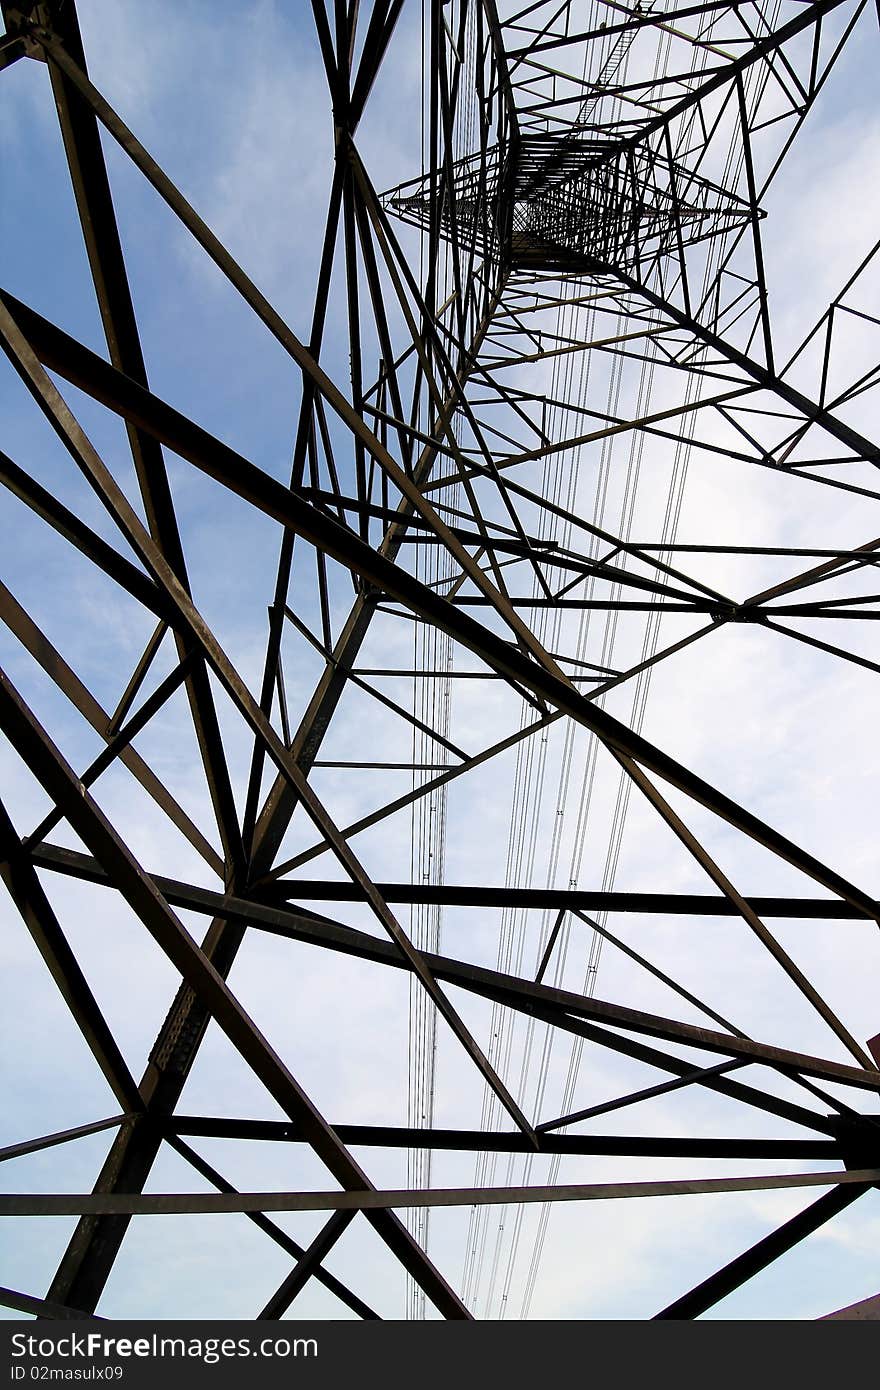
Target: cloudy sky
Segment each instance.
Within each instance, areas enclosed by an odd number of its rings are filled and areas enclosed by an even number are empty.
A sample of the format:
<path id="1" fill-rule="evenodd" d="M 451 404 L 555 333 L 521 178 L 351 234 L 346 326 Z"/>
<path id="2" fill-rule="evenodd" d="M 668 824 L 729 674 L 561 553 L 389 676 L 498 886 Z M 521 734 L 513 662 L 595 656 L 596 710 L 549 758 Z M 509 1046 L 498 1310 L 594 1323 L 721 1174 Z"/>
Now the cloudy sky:
<path id="1" fill-rule="evenodd" d="M 93 80 L 298 334 L 307 339 L 332 163 L 332 126 L 317 40 L 305 5 L 80 3 L 81 24 Z M 877 746 L 873 674 L 755 626 L 727 625 L 655 669 L 644 717 L 644 735 L 877 897 L 880 893 L 873 829 Z M 467 1210 L 445 1213 L 430 1224 L 430 1256 L 481 1317 L 647 1317 L 807 1204 L 802 1193 L 781 1192 L 583 1204 L 551 1212 L 533 1298 L 524 1300 L 541 1214 L 490 1213 L 477 1228 L 481 1277 L 467 1254 L 474 1237 Z M 301 386 L 297 371 L 129 164 L 108 144 L 110 174 L 152 388 L 278 479 L 288 475 Z M 230 977 L 235 992 L 330 1121 L 406 1124 L 409 987 L 403 975 L 253 932 Z M 877 224 L 876 17 L 866 13 L 766 200 L 764 239 L 780 361 L 795 349 L 872 246 Z M 450 788 L 444 868 L 449 883 L 567 884 L 576 859 L 580 887 L 600 887 L 607 861 L 619 775 L 608 757 L 598 755 L 589 809 L 581 816 L 594 750 L 583 731 L 569 740 L 558 726 L 525 765 L 514 751 Z M 45 69 L 23 60 L 2 75 L 4 287 L 95 349 L 104 347 Z M 144 1218 L 133 1223 L 99 1309 L 108 1316 L 253 1316 L 289 1269 L 289 1258 L 241 1217 Z M 2 899 L 2 952 L 9 1004 L 2 1017 L 7 1143 L 105 1117 L 116 1107 L 10 901 Z M 153 624 L 13 498 L 3 497 L 4 581 L 108 711 L 114 708 Z M 856 547 L 880 534 L 874 501 L 693 449 L 683 487 L 678 542 Z M 168 462 L 196 603 L 253 690 L 258 691 L 277 554 L 277 527 L 174 458 Z M 841 1061 L 847 1055 L 735 918 L 617 921 L 622 935 L 753 1037 Z M 44 884 L 135 1076 L 139 1075 L 175 988 L 175 973 L 126 907 L 99 889 L 43 874 Z M 877 1291 L 876 1244 L 880 1212 L 873 1192 L 709 1316 L 810 1318 Z M 543 1120 L 563 1112 L 567 1087 L 577 1109 L 657 1080 L 657 1073 L 598 1049 L 584 1054 L 573 1083 L 568 1043 L 545 1054 L 543 1033 L 496 1019 L 483 1003 L 450 988 L 452 1001 L 532 1112 Z M 880 1030 L 875 985 L 880 946 L 868 923 L 773 923 L 777 936 L 862 1043 Z M 407 5 L 358 139 L 374 186 L 383 189 L 420 171 L 420 6 Z M 116 545 L 113 526 L 5 365 L 0 406 L 6 452 Z M 216 878 L 121 767 L 100 780 L 98 800 L 148 869 L 215 888 Z M 635 794 L 629 803 L 614 884 L 621 889 L 709 893 L 709 882 L 655 814 Z M 795 1137 L 795 1127 L 746 1113 L 719 1097 L 686 1093 L 598 1122 L 597 1132 Z M 183 1113 L 276 1118 L 280 1114 L 216 1027 L 211 1027 L 183 1096 Z M 445 954 L 533 973 L 546 921 L 461 908 L 443 915 Z M 815 886 L 671 791 L 668 798 L 743 892 L 813 894 Z M 199 1150 L 243 1190 L 327 1187 L 327 1173 L 302 1147 L 201 1140 Z M 194 821 L 210 828 L 211 810 L 179 693 L 136 745 Z M 2 663 L 75 767 L 84 769 L 103 745 L 10 633 L 2 633 Z M 8 1219 L 0 1230 L 0 1283 L 40 1295 L 48 1286 L 73 1222 Z M 327 1264 L 388 1318 L 404 1315 L 405 1280 L 365 1221 L 355 1221 Z M 7 1191 L 88 1191 L 109 1144 L 104 1134 L 5 1165 Z M 452 680 L 450 737 L 472 751 L 517 725 L 517 703 L 496 682 Z M 395 719 L 355 694 L 347 697 L 322 756 L 342 760 L 363 756 L 366 734 L 377 759 L 406 760 L 412 746 Z M 439 1030 L 434 1123 L 476 1128 L 484 1112 L 483 1084 L 444 1029 Z M 603 516 L 613 532 L 627 504 L 628 447 L 582 450 L 567 485 L 577 514 L 593 518 L 601 479 L 610 478 Z M 608 946 L 591 983 L 597 996 L 696 1022 L 701 1016 Z M 314 783 L 342 826 L 408 788 L 410 774 L 318 771 Z M 811 562 L 702 556 L 681 561 L 695 576 L 740 600 Z M 658 444 L 639 461 L 632 539 L 657 542 L 675 463 L 672 448 Z M 720 1174 L 723 1165 L 582 1158 L 559 1166 L 562 1182 Z M 409 810 L 354 841 L 374 880 L 406 879 L 411 871 Z M 67 386 L 63 392 L 130 498 L 136 491 L 119 423 Z M 22 834 L 47 810 L 45 796 L 5 743 L 0 752 L 4 798 Z M 877 360 L 876 323 L 835 322 L 839 390 Z M 414 639 L 407 623 L 389 617 L 374 626 L 362 665 L 409 667 Z M 335 277 L 323 365 L 344 387 L 349 359 L 343 283 Z M 239 806 L 247 778 L 251 741 L 230 703 L 217 696 Z M 322 663 L 299 642 L 284 669 L 292 710 L 303 708 Z M 870 622 L 820 623 L 801 628 L 866 656 L 876 652 Z M 406 1154 L 363 1149 L 356 1154 L 377 1187 L 406 1185 Z M 592 939 L 571 928 L 554 979 L 582 990 Z M 202 1190 L 188 1165 L 166 1150 L 147 1190 Z M 343 1307 L 312 1280 L 293 1308 L 297 1316 L 343 1317 Z M 432 1183 L 468 1186 L 478 1170 L 469 1154 L 436 1159 Z M 543 1181 L 548 1166 L 499 1158 L 482 1181 Z M 314 566 L 298 559 L 291 602 L 315 626 Z M 610 695 L 607 708 L 629 723 L 638 716 L 633 683 Z M 638 656 L 646 626 L 618 634 L 612 664 Z M 322 1223 L 317 1214 L 278 1218 L 305 1245 Z M 295 818 L 280 858 L 311 845 L 315 831 Z M 876 279 L 869 270 L 849 299 L 877 314 Z M 841 413 L 871 435 L 871 392 Z M 699 626 L 693 617 L 662 621 L 661 647 Z M 510 859 L 516 797 L 525 806 L 522 856 Z M 791 379 L 815 392 L 817 363 L 808 351 Z M 586 388 L 598 410 L 609 386 L 601 360 Z M 338 919 L 374 930 L 361 908 L 339 903 Z M 869 579 L 838 583 L 834 596 L 873 591 Z M 574 614 L 558 636 L 573 652 L 580 620 Z M 651 401 L 661 409 L 671 388 L 660 371 Z M 861 464 L 844 476 L 870 489 L 873 471 Z M 554 829 L 565 766 L 570 767 L 561 828 Z M 345 576 L 333 569 L 330 583 L 342 613 Z M 340 875 L 323 856 L 302 873 Z M 796 1089 L 762 1074 L 758 1083 L 796 1097 Z M 167 638 L 152 679 L 172 668 Z M 51 838 L 75 846 L 77 838 L 62 825 Z M 411 686 L 382 686 L 406 704 Z M 179 914 L 197 937 L 205 922 Z M 457 652 L 456 671 L 479 665 Z M 590 660 L 605 639 L 592 630 Z M 343 477 L 353 468 L 340 442 Z"/>

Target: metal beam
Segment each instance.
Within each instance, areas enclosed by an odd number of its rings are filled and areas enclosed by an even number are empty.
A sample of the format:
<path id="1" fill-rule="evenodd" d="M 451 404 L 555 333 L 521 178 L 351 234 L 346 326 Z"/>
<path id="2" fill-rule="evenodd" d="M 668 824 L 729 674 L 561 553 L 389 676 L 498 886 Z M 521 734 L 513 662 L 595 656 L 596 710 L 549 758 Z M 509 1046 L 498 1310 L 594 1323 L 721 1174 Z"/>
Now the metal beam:
<path id="1" fill-rule="evenodd" d="M 867 1192 L 872 1184 L 855 1182 L 853 1186 L 840 1186 L 823 1195 L 817 1201 L 756 1244 L 687 1294 L 678 1299 L 655 1316 L 660 1320 L 688 1320 L 698 1317 L 794 1247 Z"/>
<path id="2" fill-rule="evenodd" d="M 163 1194 L 0 1194 L 0 1217 L 59 1216 L 105 1213 L 136 1215 L 212 1214 L 255 1211 L 345 1211 L 384 1212 L 396 1208 L 523 1204 L 684 1196 L 773 1190 L 817 1186 L 858 1186 L 859 1192 L 880 1181 L 880 1168 L 863 1170 L 623 1183 L 446 1189 L 409 1189 L 291 1193 L 285 1192 Z"/>

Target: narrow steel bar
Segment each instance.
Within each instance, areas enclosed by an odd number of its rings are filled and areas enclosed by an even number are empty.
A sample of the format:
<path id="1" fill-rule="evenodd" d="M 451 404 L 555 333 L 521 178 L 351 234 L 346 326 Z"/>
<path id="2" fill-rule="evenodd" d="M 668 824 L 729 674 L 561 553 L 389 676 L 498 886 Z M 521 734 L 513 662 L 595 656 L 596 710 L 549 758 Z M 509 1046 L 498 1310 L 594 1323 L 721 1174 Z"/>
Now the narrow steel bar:
<path id="1" fill-rule="evenodd" d="M 112 1128 L 117 1127 L 134 1117 L 129 1114 L 122 1114 L 105 1119 L 85 1124 L 36 1139 L 21 1142 L 3 1147 L 0 1151 L 0 1163 L 53 1147 Z"/>
<path id="2" fill-rule="evenodd" d="M 503 885 L 399 883 L 383 882 L 377 885 L 390 902 L 497 908 L 506 907 L 544 909 L 556 907 L 579 908 L 587 912 L 634 913 L 646 915 L 725 916 L 739 915 L 737 908 L 726 897 L 701 894 L 679 894 L 659 892 L 598 891 L 565 887 L 542 889 L 521 888 Z M 745 900 L 760 916 L 810 920 L 873 920 L 874 913 L 869 915 L 843 901 L 817 898 L 747 896 Z M 261 895 L 297 898 L 304 901 L 355 901 L 355 894 L 348 884 L 329 880 L 266 880 L 258 886 Z"/>
<path id="3" fill-rule="evenodd" d="M 93 1313 L 73 1308 L 67 1305 L 26 1294 L 4 1287 L 0 1287 L 0 1305 L 35 1317 L 53 1321 L 86 1320 L 106 1321 Z"/>
<path id="4" fill-rule="evenodd" d="M 161 619 L 150 638 L 110 719 L 109 732 L 115 733 L 124 719 L 140 688 L 158 651 L 165 633 L 168 629 L 167 624 Z"/>
<path id="5" fill-rule="evenodd" d="M 129 721 L 115 731 L 104 749 L 82 774 L 81 781 L 84 786 L 91 786 L 130 744 L 132 740 L 164 705 L 173 693 L 185 682 L 188 673 L 194 662 L 195 652 L 191 649 L 184 658 L 145 701 Z M 55 808 L 40 823 L 24 842 L 28 851 L 33 844 L 41 842 L 62 818 L 59 808 Z"/>
<path id="6" fill-rule="evenodd" d="M 4 804 L 0 799 L 0 875 L 75 1022 L 93 1055 L 110 1089 L 125 1112 L 138 1112 L 143 1108 L 138 1089 L 107 1022 L 72 950 L 44 891 L 31 861 L 21 844 Z"/>
<path id="7" fill-rule="evenodd" d="M 161 1215 L 263 1211 L 383 1211 L 395 1208 L 525 1204 L 549 1202 L 587 1201 L 776 1190 L 816 1186 L 858 1186 L 861 1190 L 880 1181 L 880 1168 L 855 1170 L 645 1182 L 513 1187 L 288 1193 L 262 1192 L 228 1194 L 0 1194 L 0 1216 L 75 1216 L 87 1214 Z"/>
<path id="8" fill-rule="evenodd" d="M 20 500 L 85 556 L 100 570 L 131 595 L 151 613 L 165 621 L 172 616 L 171 609 L 158 587 L 145 573 L 120 554 L 4 453 L 0 450 L 0 480 Z"/>
<path id="9" fill-rule="evenodd" d="M 645 1088 L 627 1096 L 586 1108 L 537 1125 L 538 1134 L 544 1136 L 553 1131 L 650 1099 L 690 1086 L 709 1077 L 720 1076 L 748 1065 L 740 1059 L 721 1063 L 714 1067 L 697 1069 L 676 1079 Z"/>
<path id="10" fill-rule="evenodd" d="M 353 1210 L 336 1212 L 327 1222 L 258 1315 L 259 1320 L 273 1320 L 280 1319 L 350 1224 L 355 1215 Z"/>
<path id="11" fill-rule="evenodd" d="M 760 1139 L 610 1135 L 559 1135 L 539 1125 L 542 1153 L 618 1156 L 722 1159 L 824 1159 L 831 1161 L 841 1157 L 841 1144 L 831 1139 Z M 531 1150 L 523 1135 L 515 1131 L 497 1131 L 334 1124 L 334 1129 L 344 1142 L 357 1146 L 400 1148 L 423 1148 L 454 1151 L 527 1153 Z M 166 1121 L 166 1132 L 181 1135 L 289 1143 L 305 1142 L 295 1126 L 282 1121 L 249 1120 L 177 1115 Z M 664 1085 L 688 1084 L 702 1076 L 723 1074 L 724 1070 L 746 1065 L 740 1062 L 727 1063 Z"/>
<path id="12" fill-rule="evenodd" d="M 77 710 L 98 734 L 109 744 L 111 718 L 6 587 L 0 580 L 0 617 Z M 217 874 L 223 879 L 223 861 L 202 833 L 139 754 L 131 746 L 122 746 L 117 756 L 178 830 Z"/>
<path id="13" fill-rule="evenodd" d="M 233 1194 L 239 1191 L 177 1134 L 165 1131 L 165 1140 L 197 1172 L 220 1192 Z M 376 1312 L 336 1277 L 319 1265 L 314 1272 L 314 1277 L 358 1317 L 367 1320 L 381 1320 Z M 305 1255 L 305 1248 L 293 1239 L 278 1225 L 262 1213 L 252 1211 L 246 1213 L 247 1219 L 296 1261 Z"/>
<path id="14" fill-rule="evenodd" d="M 698 1317 L 794 1247 L 870 1190 L 871 1184 L 854 1181 L 852 1186 L 839 1185 L 728 1264 L 714 1275 L 655 1315 L 657 1320 L 689 1320 Z"/>
<path id="15" fill-rule="evenodd" d="M 732 902 L 748 926 L 849 1052 L 863 1067 L 876 1069 L 876 1063 L 856 1040 L 812 984 L 737 891 L 730 881 L 642 770 L 629 758 L 615 751 L 614 756 L 623 769 L 716 885 Z"/>

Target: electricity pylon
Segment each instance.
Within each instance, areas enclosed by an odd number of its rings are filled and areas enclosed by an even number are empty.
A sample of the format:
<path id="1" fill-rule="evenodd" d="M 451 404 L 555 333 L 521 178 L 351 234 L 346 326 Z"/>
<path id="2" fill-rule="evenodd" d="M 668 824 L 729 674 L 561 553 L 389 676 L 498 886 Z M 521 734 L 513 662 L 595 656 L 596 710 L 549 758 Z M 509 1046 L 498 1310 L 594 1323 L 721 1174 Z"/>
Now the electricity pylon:
<path id="1" fill-rule="evenodd" d="M 875 619 L 876 595 L 853 597 L 845 577 L 869 573 L 880 541 L 850 548 L 675 544 L 685 454 L 869 497 L 878 454 L 856 409 L 879 369 L 837 373 L 842 316 L 856 307 L 867 259 L 792 358 L 779 360 L 762 241 L 767 192 L 866 9 L 865 0 L 591 6 L 430 0 L 422 10 L 425 74 L 421 165 L 390 191 L 375 186 L 358 135 L 394 54 L 402 2 L 311 7 L 332 110 L 335 155 L 308 338 L 299 338 L 90 80 L 73 3 L 4 3 L 3 66 L 31 60 L 47 68 L 107 345 L 102 357 L 4 288 L 0 316 L 5 355 L 119 534 L 112 545 L 19 462 L 2 456 L 2 478 L 31 525 L 52 529 L 151 630 L 109 713 L 10 590 L 2 589 L 3 622 L 105 745 L 86 767 L 65 759 L 63 723 L 49 728 L 4 673 L 0 721 L 52 808 L 28 833 L 16 808 L 2 809 L 3 880 L 118 1104 L 119 1115 L 7 1149 L 20 1156 L 105 1128 L 115 1131 L 92 1194 L 0 1197 L 5 1214 L 69 1214 L 79 1219 L 46 1295 L 6 1291 L 8 1305 L 49 1317 L 96 1310 L 132 1220 L 153 1213 L 242 1212 L 292 1260 L 290 1271 L 257 1316 L 279 1318 L 312 1278 L 361 1318 L 377 1317 L 365 1293 L 332 1275 L 324 1262 L 360 1214 L 410 1277 L 415 1315 L 472 1316 L 456 1276 L 428 1254 L 428 1210 L 472 1209 L 471 1252 L 484 1210 L 578 1200 L 821 1186 L 821 1197 L 682 1297 L 674 1287 L 661 1317 L 698 1317 L 877 1183 L 877 1059 L 784 946 L 768 920 L 879 921 L 875 898 L 640 732 L 650 673 L 733 623 L 787 636 L 834 660 L 879 667 L 823 635 L 839 615 Z M 151 391 L 101 139 L 116 144 L 291 360 L 302 380 L 289 479 L 281 481 Z M 701 894 L 619 887 L 612 867 L 598 883 L 451 883 L 442 868 L 455 834 L 473 835 L 475 807 L 502 794 L 486 771 L 548 739 L 582 741 L 590 768 L 643 799 L 654 824 L 706 880 Z M 272 1049 L 227 980 L 252 938 L 265 933 L 362 962 L 365 991 L 381 965 L 410 980 L 408 1124 L 330 1122 L 298 1078 L 298 1059 Z M 199 610 L 167 464 L 168 450 L 277 527 L 278 560 L 261 679 L 253 690 Z M 128 1066 L 44 885 L 62 875 L 117 895 L 181 978 L 139 1081 Z M 699 960 L 701 929 L 722 918 L 765 953 L 785 998 L 801 999 L 828 1039 L 818 1056 L 792 1036 L 756 1040 L 730 1019 L 738 1002 L 716 988 L 710 1003 L 657 963 L 651 935 L 684 917 Z M 530 1042 L 519 1081 L 507 1039 L 514 1019 L 655 1080 L 555 1116 L 535 1100 Z M 239 1193 L 190 1140 L 236 1138 L 309 1146 L 335 1190 Z M 181 1114 L 181 1098 L 212 1020 L 286 1118 L 276 1120 Z M 677 1092 L 681 1100 L 707 1093 L 778 1134 L 703 1133 L 594 1135 L 588 1121 Z M 134 856 L 132 827 L 102 809 L 100 777 L 122 767 L 177 842 L 200 858 L 214 886 L 169 877 Z M 430 1189 L 431 1159 L 449 1151 L 553 1161 L 553 1182 Z M 822 892 L 755 897 L 729 878 L 703 830 L 708 812 L 733 845 L 754 845 Z M 524 946 L 499 968 L 441 949 L 440 913 L 457 907 L 477 911 L 494 932 L 501 913 L 518 914 Z M 554 1180 L 562 1160 L 596 1157 L 724 1161 L 721 1176 L 568 1183 Z M 205 777 L 205 817 L 192 816 L 136 747 L 170 707 L 182 710 L 173 757 Z M 64 399 L 68 383 L 124 422 L 139 495 L 133 502 Z M 597 953 L 603 941 L 678 999 L 661 1013 L 595 995 Z M 486 1088 L 482 1126 L 434 1124 L 441 1045 Z M 736 600 L 698 573 L 702 553 L 787 565 L 782 579 Z M 656 455 L 656 534 L 633 540 L 621 472 L 639 468 L 644 448 Z M 374 833 L 411 819 L 410 879 L 376 882 Z M 210 1185 L 210 1193 L 144 1194 L 157 1157 L 169 1147 Z M 575 479 L 582 462 L 623 497 L 619 527 L 585 508 Z M 377 1148 L 411 1154 L 409 1187 L 377 1188 L 363 1158 Z M 346 824 L 319 770 L 367 778 L 366 807 Z M 328 370 L 331 306 L 341 300 L 348 331 L 348 378 Z M 272 1213 L 324 1210 L 327 1222 L 307 1247 L 293 1240 Z M 251 740 L 247 777 L 235 778 L 218 701 Z M 449 692 L 479 681 L 489 716 L 471 704 L 459 730 Z M 357 904 L 368 930 L 327 915 L 327 903 Z M 416 629 L 414 670 L 399 667 L 400 631 Z M 180 910 L 209 920 L 201 943 L 183 926 Z M 741 1173 L 737 1165 L 781 1160 L 790 1171 Z M 309 659 L 319 665 L 313 689 L 290 679 Z M 629 719 L 610 710 L 617 690 L 634 695 Z M 355 727 L 346 758 L 320 756 Z M 384 794 L 389 770 L 411 779 L 406 791 Z M 52 838 L 59 824 L 76 833 L 82 851 Z M 294 973 L 275 982 L 298 1007 Z M 491 1007 L 473 1027 L 467 996 Z M 244 552 L 219 557 L 245 576 Z M 400 677 L 413 681 L 412 709 L 402 702 Z M 737 729 L 718 735 L 737 759 Z"/>

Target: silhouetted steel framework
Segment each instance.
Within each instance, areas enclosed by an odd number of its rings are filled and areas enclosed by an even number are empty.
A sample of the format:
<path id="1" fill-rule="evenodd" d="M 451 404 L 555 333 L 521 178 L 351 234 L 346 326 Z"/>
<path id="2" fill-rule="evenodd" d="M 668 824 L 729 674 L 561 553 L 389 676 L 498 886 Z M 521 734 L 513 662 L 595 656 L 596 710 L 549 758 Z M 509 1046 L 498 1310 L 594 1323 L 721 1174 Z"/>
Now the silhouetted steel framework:
<path id="1" fill-rule="evenodd" d="M 877 379 L 877 366 L 843 390 L 830 387 L 836 322 L 850 285 L 817 325 L 820 389 L 810 397 L 776 358 L 762 252 L 762 199 L 867 1 L 669 0 L 600 6 L 605 21 L 585 29 L 588 6 L 539 0 L 499 9 L 495 0 L 432 0 L 426 7 L 426 170 L 380 195 L 359 152 L 358 130 L 403 9 L 402 0 L 311 5 L 333 109 L 336 157 L 308 343 L 297 337 L 90 81 L 73 3 L 6 0 L 2 66 L 26 58 L 47 64 L 106 339 L 106 360 L 5 291 L 0 308 L 4 352 L 137 559 L 129 560 L 4 454 L 1 479 L 23 505 L 151 615 L 156 630 L 111 714 L 107 713 L 8 590 L 0 590 L 3 621 L 107 746 L 85 771 L 75 771 L 4 673 L 0 687 L 1 728 L 56 807 L 30 834 L 0 810 L 4 882 L 119 1104 L 119 1115 L 5 1149 L 4 1160 L 114 1126 L 117 1132 L 91 1195 L 0 1196 L 0 1213 L 80 1217 L 48 1293 L 4 1291 L 6 1305 L 48 1317 L 79 1317 L 96 1309 L 132 1218 L 143 1213 L 243 1212 L 292 1259 L 290 1272 L 258 1317 L 280 1318 L 312 1277 L 363 1319 L 378 1315 L 324 1263 L 359 1211 L 443 1317 L 472 1316 L 418 1240 L 420 1209 L 804 1186 L 828 1189 L 801 1213 L 657 1315 L 695 1318 L 879 1182 L 876 1063 L 778 942 L 766 919 L 880 920 L 873 898 L 606 710 L 601 696 L 727 623 L 759 624 L 876 672 L 880 665 L 788 625 L 787 619 L 877 618 L 876 595 L 859 600 L 803 592 L 875 563 L 880 540 L 853 551 L 733 547 L 741 556 L 791 556 L 792 577 L 738 603 L 680 569 L 692 547 L 635 542 L 590 523 L 541 486 L 541 465 L 618 435 L 701 450 L 859 494 L 832 464 L 878 462 L 878 446 L 847 422 L 845 406 Z M 439 882 L 375 883 L 356 852 L 357 836 L 561 721 L 586 729 L 704 871 L 713 893 L 467 886 Z M 479 1071 L 507 1128 L 439 1129 L 415 1116 L 406 1128 L 328 1122 L 296 1079 L 297 1059 L 276 1056 L 225 981 L 249 934 L 265 932 L 407 972 Z M 302 372 L 302 394 L 288 487 L 151 392 L 102 150 L 101 134 L 114 140 Z M 606 917 L 741 918 L 852 1058 L 829 1060 L 752 1039 L 609 930 Z M 280 553 L 259 697 L 253 695 L 195 606 L 163 452 L 167 448 L 278 525 Z M 139 1082 L 129 1070 L 40 881 L 49 872 L 104 886 L 127 904 L 179 973 L 181 982 Z M 659 1083 L 560 1118 L 529 1114 L 504 1077 L 503 1058 L 472 1033 L 448 995 L 449 986 L 658 1071 Z M 734 1176 L 599 1184 L 378 1191 L 351 1147 L 727 1160 Z M 375 683 L 397 672 L 358 665 L 370 625 L 392 614 L 437 635 L 474 664 L 462 670 L 505 686 L 517 712 L 492 745 L 466 751 Z M 413 789 L 346 826 L 335 824 L 311 778 L 344 693 L 355 687 L 382 702 L 407 738 L 426 738 L 433 762 L 411 761 Z M 550 911 L 535 978 L 444 956 L 403 931 L 397 904 Z M 544 983 L 561 935 L 578 918 L 706 1015 L 705 1028 Z M 579 1122 L 679 1088 L 704 1088 L 799 1129 L 802 1138 L 596 1136 Z M 160 876 L 140 864 L 89 788 L 119 761 L 217 877 L 214 890 Z M 700 619 L 695 632 L 618 670 L 548 646 L 541 613 L 597 610 L 639 624 L 673 611 Z M 270 1093 L 290 1122 L 183 1116 L 178 1102 L 211 1018 Z M 337 1186 L 332 1192 L 240 1193 L 192 1147 L 199 1135 L 309 1144 Z M 667 798 L 664 783 L 817 884 L 816 898 L 743 897 Z M 136 737 L 183 687 L 216 825 L 197 826 L 133 747 Z M 656 370 L 669 386 L 656 408 L 612 402 L 605 413 L 549 386 L 553 361 L 589 358 Z M 125 421 L 146 526 L 48 374 L 70 383 Z M 341 265 L 350 331 L 351 380 L 339 385 L 320 367 L 336 261 Z M 253 735 L 241 816 L 214 701 L 219 685 Z M 319 652 L 324 671 L 295 725 L 282 678 L 284 651 L 293 640 Z M 172 1146 L 215 1191 L 205 1195 L 143 1195 L 162 1146 Z M 295 549 L 311 556 L 318 630 L 289 592 Z M 326 1210 L 327 1224 L 303 1249 L 268 1212 Z M 366 904 L 383 931 L 375 936 L 314 910 L 322 901 Z M 278 862 L 295 807 L 314 824 L 313 846 Z M 174 670 L 148 694 L 150 666 L 163 639 L 176 647 Z M 786 1159 L 790 1172 L 741 1176 L 738 1162 Z M 209 919 L 201 946 L 184 929 L 175 908 Z M 53 844 L 50 832 L 67 821 L 88 853 Z M 336 876 L 304 878 L 321 855 L 336 861 Z M 423 265 L 414 266 L 404 222 L 419 229 Z M 476 147 L 463 147 L 462 111 L 475 113 Z M 772 126 L 773 158 L 754 148 Z"/>

